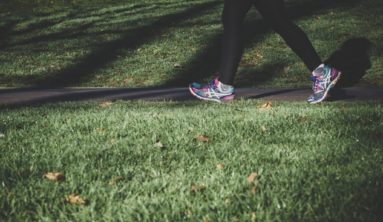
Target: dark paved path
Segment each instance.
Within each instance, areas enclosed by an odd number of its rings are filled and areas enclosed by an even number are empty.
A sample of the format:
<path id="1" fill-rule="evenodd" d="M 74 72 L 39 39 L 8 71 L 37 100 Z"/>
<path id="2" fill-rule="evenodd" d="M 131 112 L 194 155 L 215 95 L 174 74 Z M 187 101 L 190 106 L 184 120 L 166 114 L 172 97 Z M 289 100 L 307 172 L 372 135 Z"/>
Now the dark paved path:
<path id="1" fill-rule="evenodd" d="M 191 96 L 187 88 L 68 88 L 46 89 L 27 89 L 0 88 L 0 105 L 29 105 L 67 101 L 85 101 L 94 100 L 98 101 L 107 100 L 169 100 L 177 101 L 194 100 L 195 98 Z M 267 89 L 241 88 L 237 90 L 237 98 L 272 100 L 297 101 L 305 101 L 306 97 L 311 93 L 311 89 Z M 350 87 L 352 88 L 336 89 L 332 92 L 331 100 L 343 100 L 347 101 L 364 100 L 375 100 L 383 103 L 383 88 L 372 88 Z"/>

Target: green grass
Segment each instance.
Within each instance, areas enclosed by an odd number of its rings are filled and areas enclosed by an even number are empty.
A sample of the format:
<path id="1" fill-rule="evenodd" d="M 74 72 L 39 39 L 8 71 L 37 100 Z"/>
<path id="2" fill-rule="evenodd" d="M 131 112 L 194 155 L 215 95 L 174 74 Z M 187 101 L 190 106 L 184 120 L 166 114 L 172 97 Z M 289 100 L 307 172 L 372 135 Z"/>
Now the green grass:
<path id="1" fill-rule="evenodd" d="M 200 0 L 186 1 L 165 0 L 159 1 L 150 0 L 142 1 L 30 1 L 17 0 L 0 3 L 0 86 L 6 87 L 43 86 L 89 86 L 136 87 L 166 85 L 186 86 L 188 82 L 206 80 L 216 73 L 220 49 L 219 44 L 222 30 L 220 15 L 222 8 L 222 1 L 204 1 Z M 363 36 L 373 44 L 370 54 L 371 67 L 359 83 L 363 85 L 383 86 L 382 72 L 383 68 L 382 52 L 383 24 L 383 3 L 379 0 L 327 0 L 323 1 L 305 0 L 292 0 L 287 5 L 294 21 L 306 31 L 322 58 L 326 59 L 347 40 Z M 263 87 L 305 87 L 311 85 L 307 80 L 308 72 L 302 63 L 284 43 L 282 39 L 261 21 L 255 10 L 251 10 L 247 19 L 249 30 L 246 35 L 249 39 L 236 81 L 236 86 Z M 348 53 L 356 55 L 356 60 L 348 63 L 358 65 L 358 53 Z"/>
<path id="2" fill-rule="evenodd" d="M 378 221 L 382 219 L 383 205 L 383 119 L 382 104 L 371 102 L 342 103 L 336 102 L 311 106 L 301 103 L 274 102 L 272 110 L 261 110 L 259 101 L 239 100 L 232 103 L 223 105 L 192 102 L 116 102 L 104 109 L 95 102 L 50 104 L 32 107 L 0 107 L 0 221 L 349 221 Z M 127 1 L 85 0 L 52 1 L 48 0 L 9 0 L 0 2 L 0 87 L 53 86 L 90 86 L 129 87 L 186 85 L 189 81 L 209 79 L 217 70 L 222 29 L 220 18 L 222 1 L 131 0 Z M 381 0 L 323 0 L 291 0 L 287 5 L 294 21 L 306 31 L 322 58 L 327 58 L 346 41 L 363 37 L 373 44 L 369 54 L 346 53 L 348 69 L 356 67 L 356 75 L 368 71 L 359 84 L 371 86 L 383 86 L 382 36 L 383 4 Z M 246 48 L 235 84 L 242 87 L 309 87 L 307 69 L 276 34 L 271 31 L 254 10 L 249 13 L 245 26 L 252 27 L 247 33 Z M 66 195 L 77 194 L 88 200 L 86 205 L 76 207 L 65 202 Z M 46 172 L 63 172 L 67 179 L 63 182 L 52 182 L 42 177 Z M 256 180 L 250 185 L 246 179 L 253 172 L 257 173 Z M 208 136 L 209 142 L 199 142 L 194 138 L 199 135 Z M 159 148 L 154 145 L 159 140 L 166 148 Z M 217 164 L 224 164 L 224 169 L 217 169 Z"/>
<path id="3" fill-rule="evenodd" d="M 12 108 L 2 107 L 0 114 L 0 221 L 200 221 L 252 221 L 256 215 L 256 221 L 379 221 L 382 217 L 383 163 L 383 113 L 381 104 L 368 102 L 350 103 L 337 102 L 312 106 L 301 103 L 289 103 L 275 102 L 271 110 L 260 110 L 260 101 L 241 100 L 225 105 L 188 102 L 116 102 L 104 109 L 97 103 L 63 103 L 36 107 Z M 84 206 L 73 206 L 63 202 L 68 194 L 79 194 L 89 202 Z M 43 179 L 43 173 L 57 171 L 65 174 L 66 181 L 58 183 Z M 246 179 L 251 172 L 257 172 L 258 176 L 251 186 Z M 198 142 L 193 138 L 198 135 L 204 135 L 209 138 L 209 142 Z M 167 147 L 161 149 L 154 146 L 158 139 Z M 113 185 L 108 183 L 117 176 L 123 178 Z M 217 169 L 216 164 L 224 164 L 224 169 Z M 253 186 L 257 187 L 255 195 L 250 192 Z M 193 183 L 197 191 L 191 191 Z"/>

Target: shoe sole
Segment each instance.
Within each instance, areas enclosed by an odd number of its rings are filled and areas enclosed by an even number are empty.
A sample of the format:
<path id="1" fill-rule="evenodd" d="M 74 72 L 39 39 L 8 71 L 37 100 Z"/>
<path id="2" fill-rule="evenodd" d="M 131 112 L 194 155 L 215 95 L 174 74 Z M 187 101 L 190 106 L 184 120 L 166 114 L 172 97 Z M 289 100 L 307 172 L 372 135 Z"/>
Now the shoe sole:
<path id="1" fill-rule="evenodd" d="M 332 88 L 334 87 L 341 77 L 342 73 L 340 71 L 338 75 L 333 81 L 332 81 L 326 90 L 323 97 L 321 99 L 310 102 L 308 103 L 312 104 L 316 104 L 321 102 L 325 100 L 326 98 L 327 100 L 328 94 L 328 93 L 331 89 Z"/>
<path id="2" fill-rule="evenodd" d="M 195 93 L 189 85 L 189 90 L 192 95 L 201 100 L 208 101 L 212 101 L 220 103 L 229 102 L 233 100 L 234 99 L 234 95 L 233 94 L 233 98 L 229 100 L 225 101 L 224 101 L 217 99 L 203 97 Z"/>

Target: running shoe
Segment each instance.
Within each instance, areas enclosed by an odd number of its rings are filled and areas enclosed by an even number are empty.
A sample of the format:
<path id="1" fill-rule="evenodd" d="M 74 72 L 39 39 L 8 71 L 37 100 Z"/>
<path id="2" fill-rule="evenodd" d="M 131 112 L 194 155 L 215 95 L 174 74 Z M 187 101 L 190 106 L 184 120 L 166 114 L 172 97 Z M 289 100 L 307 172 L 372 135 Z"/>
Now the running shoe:
<path id="1" fill-rule="evenodd" d="M 219 103 L 224 102 L 228 102 L 234 99 L 235 95 L 235 92 L 234 87 L 230 87 L 227 91 L 223 91 L 219 89 L 219 85 L 220 83 L 218 79 L 219 78 L 216 78 L 212 80 L 207 84 L 205 84 L 193 83 L 189 85 L 189 90 L 191 94 L 199 99 L 203 100 L 219 102 Z"/>
<path id="2" fill-rule="evenodd" d="M 307 100 L 310 104 L 314 104 L 319 103 L 326 99 L 331 88 L 333 88 L 337 82 L 340 78 L 341 74 L 341 72 L 336 69 L 326 65 L 323 64 L 313 71 L 311 79 L 313 82 L 312 90 L 313 88 L 313 94 L 309 96 Z"/>

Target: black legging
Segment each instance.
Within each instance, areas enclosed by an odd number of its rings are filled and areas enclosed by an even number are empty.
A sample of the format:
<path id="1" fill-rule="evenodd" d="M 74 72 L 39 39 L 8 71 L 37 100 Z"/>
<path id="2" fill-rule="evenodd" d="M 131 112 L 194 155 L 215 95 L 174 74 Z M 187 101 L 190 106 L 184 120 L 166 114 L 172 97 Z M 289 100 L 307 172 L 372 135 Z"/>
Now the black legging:
<path id="1" fill-rule="evenodd" d="M 225 0 L 222 18 L 224 28 L 222 56 L 221 61 L 219 75 L 219 79 L 222 83 L 231 85 L 234 80 L 234 76 L 237 70 L 243 51 L 242 26 L 245 16 L 251 7 L 253 4 L 268 24 L 284 39 L 287 44 L 302 60 L 311 72 L 322 63 L 320 58 L 313 47 L 310 41 L 304 32 L 288 18 L 284 4 L 284 0 Z"/>

